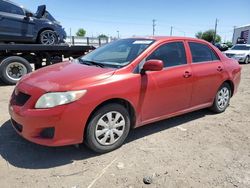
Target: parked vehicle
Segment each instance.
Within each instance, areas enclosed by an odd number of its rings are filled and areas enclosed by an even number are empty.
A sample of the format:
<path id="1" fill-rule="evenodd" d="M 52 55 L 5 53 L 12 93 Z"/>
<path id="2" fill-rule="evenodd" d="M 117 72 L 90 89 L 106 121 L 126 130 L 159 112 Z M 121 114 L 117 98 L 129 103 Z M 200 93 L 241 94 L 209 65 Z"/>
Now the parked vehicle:
<path id="1" fill-rule="evenodd" d="M 178 115 L 204 108 L 210 108 L 217 113 L 225 111 L 229 104 L 231 97 L 236 93 L 240 80 L 241 68 L 237 61 L 226 57 L 215 47 L 209 43 L 198 39 L 179 37 L 150 37 L 148 38 L 134 38 L 118 40 L 101 47 L 84 56 L 72 61 L 49 66 L 24 76 L 18 83 L 11 97 L 9 111 L 14 129 L 23 137 L 35 143 L 48 146 L 58 146 L 76 144 L 84 142 L 88 147 L 97 152 L 102 153 L 108 152 L 121 146 L 128 135 L 130 129 Z"/>
<path id="2" fill-rule="evenodd" d="M 75 58 L 81 56 L 96 48 L 92 46 L 77 46 L 61 45 L 56 45 L 50 46 L 52 45 L 30 44 L 0 44 L 0 81 L 2 81 L 6 84 L 16 84 L 21 78 L 21 77 L 30 72 L 32 72 L 32 66 L 29 64 L 33 64 L 35 70 L 53 64 L 58 63 L 63 61 L 63 58 Z"/>
<path id="3" fill-rule="evenodd" d="M 63 43 L 66 38 L 66 33 L 58 21 L 56 21 L 50 13 L 46 9 L 46 5 L 39 6 L 36 14 L 34 14 L 28 10 L 8 0 L 0 0 L 0 42 L 4 42 L 27 43 L 37 43 L 41 44 L 52 45 L 56 44 Z"/>
<path id="4" fill-rule="evenodd" d="M 224 43 L 216 43 L 215 45 L 220 51 L 224 51 L 228 50 L 228 46 Z"/>
<path id="5" fill-rule="evenodd" d="M 227 57 L 232 58 L 238 61 L 238 62 L 248 64 L 250 61 L 250 44 L 238 44 L 234 46 L 231 49 L 224 52 Z"/>

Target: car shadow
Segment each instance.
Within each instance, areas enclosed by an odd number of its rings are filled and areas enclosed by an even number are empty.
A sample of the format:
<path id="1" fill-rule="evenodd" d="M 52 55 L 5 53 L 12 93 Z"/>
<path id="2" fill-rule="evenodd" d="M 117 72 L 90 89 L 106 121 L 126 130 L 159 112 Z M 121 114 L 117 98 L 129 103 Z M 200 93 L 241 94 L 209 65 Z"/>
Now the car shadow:
<path id="1" fill-rule="evenodd" d="M 6 86 L 6 84 L 1 81 L 1 78 L 0 80 L 0 86 Z"/>
<path id="2" fill-rule="evenodd" d="M 38 145 L 25 140 L 16 133 L 12 127 L 9 119 L 0 128 L 0 154 L 4 160 L 5 159 L 7 163 L 19 168 L 34 169 L 44 169 L 51 168 L 63 165 L 72 163 L 76 160 L 85 160 L 100 155 L 91 151 L 83 145 L 80 146 L 80 149 L 73 146 L 55 147 L 47 147 Z M 166 130 L 173 127 L 178 126 L 184 123 L 189 122 L 195 119 L 201 118 L 207 115 L 212 115 L 212 113 L 205 109 L 206 110 L 201 110 L 184 115 L 172 118 L 162 121 L 154 123 L 131 130 L 131 131 L 125 144 L 128 144 L 136 140 L 155 133 Z"/>
<path id="3" fill-rule="evenodd" d="M 9 85 L 5 83 L 0 79 L 0 87 L 3 87 L 12 86 L 14 85 Z"/>

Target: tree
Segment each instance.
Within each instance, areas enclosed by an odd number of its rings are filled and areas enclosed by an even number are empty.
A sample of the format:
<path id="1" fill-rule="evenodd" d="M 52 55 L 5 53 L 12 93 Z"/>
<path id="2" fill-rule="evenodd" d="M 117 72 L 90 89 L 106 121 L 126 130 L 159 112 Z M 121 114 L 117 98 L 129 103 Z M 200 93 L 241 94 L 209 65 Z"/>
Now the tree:
<path id="1" fill-rule="evenodd" d="M 224 43 L 230 48 L 234 45 L 233 44 L 231 41 L 228 41 Z"/>
<path id="2" fill-rule="evenodd" d="M 200 31 L 195 34 L 196 38 L 202 39 L 207 41 L 209 42 L 213 42 L 215 31 L 213 29 L 209 29 L 211 30 L 208 30 L 204 32 L 202 32 Z M 215 42 L 216 43 L 221 42 L 221 37 L 217 34 L 216 33 Z"/>
<path id="3" fill-rule="evenodd" d="M 196 38 L 201 39 L 202 39 L 203 32 L 201 31 L 200 31 L 196 33 L 195 36 Z"/>
<path id="4" fill-rule="evenodd" d="M 104 34 L 100 34 L 98 37 L 98 38 L 103 39 L 107 39 L 108 37 L 108 36 Z"/>
<path id="5" fill-rule="evenodd" d="M 86 33 L 86 32 L 87 31 L 82 28 L 78 29 L 78 30 L 76 34 L 78 36 L 84 37 Z"/>

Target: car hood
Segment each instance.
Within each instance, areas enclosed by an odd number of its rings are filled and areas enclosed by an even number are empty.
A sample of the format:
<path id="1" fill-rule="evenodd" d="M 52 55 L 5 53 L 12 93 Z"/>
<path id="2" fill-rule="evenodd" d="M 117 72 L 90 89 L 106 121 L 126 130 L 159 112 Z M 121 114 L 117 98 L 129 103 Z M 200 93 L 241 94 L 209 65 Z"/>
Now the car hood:
<path id="1" fill-rule="evenodd" d="M 84 89 L 85 86 L 89 85 L 112 76 L 115 71 L 115 69 L 108 68 L 104 68 L 93 66 L 81 65 L 83 64 L 68 62 L 64 62 L 42 68 L 23 77 L 20 82 L 42 89 L 47 92 L 56 91 L 62 91 L 77 90 Z"/>
<path id="2" fill-rule="evenodd" d="M 228 50 L 223 53 L 234 54 L 248 54 L 250 51 L 246 50 Z"/>

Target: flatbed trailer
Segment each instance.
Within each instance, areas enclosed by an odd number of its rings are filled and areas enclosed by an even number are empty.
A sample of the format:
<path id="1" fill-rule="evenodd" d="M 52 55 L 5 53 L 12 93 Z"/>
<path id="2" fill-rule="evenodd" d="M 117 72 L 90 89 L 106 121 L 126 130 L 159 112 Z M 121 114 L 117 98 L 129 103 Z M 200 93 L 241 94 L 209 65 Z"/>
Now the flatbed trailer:
<path id="1" fill-rule="evenodd" d="M 62 45 L 54 45 L 48 46 L 50 45 L 32 44 L 0 44 L 0 78 L 4 83 L 9 84 L 16 84 L 20 80 L 22 76 L 32 71 L 33 69 L 31 64 L 34 64 L 34 71 L 42 67 L 61 62 L 63 61 L 63 58 L 71 58 L 69 57 L 75 58 L 79 57 L 95 49 L 95 47 L 91 46 L 72 46 L 64 44 Z"/>

